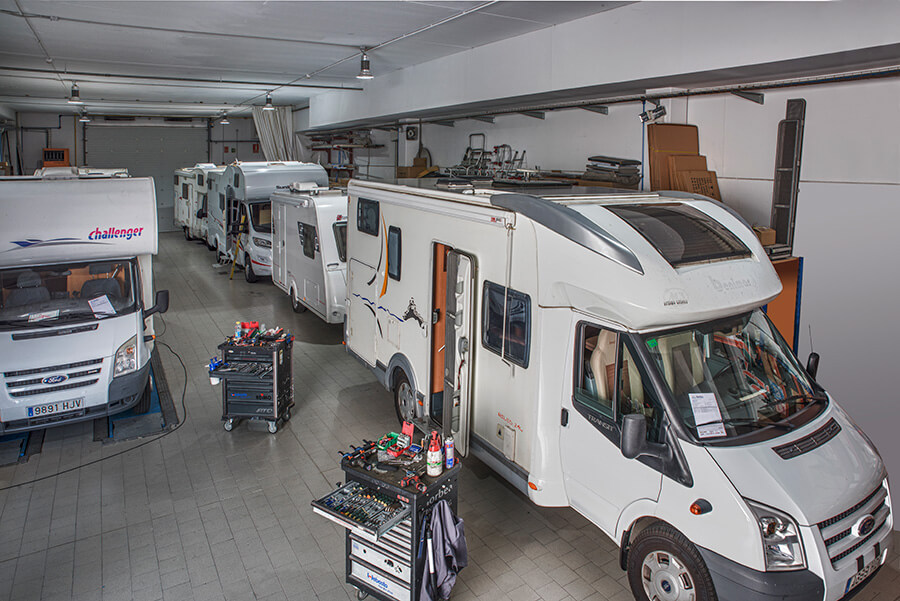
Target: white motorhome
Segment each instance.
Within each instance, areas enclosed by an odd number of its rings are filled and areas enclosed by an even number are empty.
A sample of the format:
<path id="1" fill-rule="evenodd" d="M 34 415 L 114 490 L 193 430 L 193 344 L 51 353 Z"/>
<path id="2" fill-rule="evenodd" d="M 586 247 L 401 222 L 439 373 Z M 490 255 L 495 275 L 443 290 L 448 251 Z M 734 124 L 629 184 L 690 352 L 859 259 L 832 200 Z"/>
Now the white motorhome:
<path id="1" fill-rule="evenodd" d="M 633 592 L 638 599 L 839 599 L 867 580 L 887 559 L 893 522 L 886 469 L 873 444 L 815 380 L 818 356 L 804 368 L 762 310 L 781 290 L 779 279 L 750 227 L 722 203 L 684 194 L 520 193 L 470 189 L 455 192 L 352 180 L 349 187 L 347 349 L 368 365 L 394 394 L 397 414 L 427 430 L 438 423 L 462 453 L 473 453 L 541 506 L 572 506 L 616 542 Z"/>
<path id="2" fill-rule="evenodd" d="M 193 191 L 189 204 L 188 223 L 188 230 L 192 238 L 202 240 L 208 244 L 208 226 L 209 200 L 212 195 L 209 178 L 211 173 L 223 173 L 226 167 L 213 164 L 199 163 L 193 169 L 196 175 Z"/>
<path id="3" fill-rule="evenodd" d="M 99 178 L 122 177 L 131 177 L 127 168 L 96 168 L 85 166 L 79 167 L 49 167 L 36 169 L 33 175 L 45 179 L 62 179 L 83 178 Z"/>
<path id="4" fill-rule="evenodd" d="M 187 240 L 191 240 L 192 236 L 190 228 L 191 216 L 192 200 L 197 182 L 197 174 L 193 167 L 186 167 L 175 170 L 174 175 L 174 217 L 175 225 L 181 227 Z"/>
<path id="5" fill-rule="evenodd" d="M 218 252 L 236 260 L 237 264 L 243 266 L 247 282 L 254 282 L 260 277 L 270 277 L 272 272 L 271 227 L 271 204 L 268 197 L 278 189 L 287 189 L 292 182 L 310 182 L 322 187 L 327 186 L 328 180 L 326 170 L 317 164 L 290 161 L 280 162 L 236 162 L 227 166 L 219 183 L 222 231 L 215 234 L 216 240 L 225 240 L 225 246 L 218 246 Z M 235 254 L 236 246 L 234 241 L 240 235 L 240 251 Z"/>
<path id="6" fill-rule="evenodd" d="M 218 249 L 227 249 L 229 239 L 226 234 L 227 230 L 225 226 L 226 208 L 225 192 L 223 184 L 224 178 L 224 166 L 221 171 L 213 170 L 206 173 L 207 196 L 207 204 L 206 219 L 207 227 L 206 242 L 209 249 L 217 252 L 220 260 L 224 260 L 225 256 L 224 252 Z"/>
<path id="7" fill-rule="evenodd" d="M 289 190 L 275 192 L 270 197 L 272 208 L 272 275 L 273 283 L 289 295 L 295 312 L 305 312 L 308 308 L 327 323 L 342 323 L 344 319 L 346 292 L 346 236 L 348 208 L 346 192 L 338 189 L 322 189 L 312 184 L 292 184 Z"/>
<path id="8" fill-rule="evenodd" d="M 150 407 L 149 373 L 154 334 L 152 315 L 168 308 L 168 291 L 153 292 L 152 255 L 157 253 L 157 210 L 152 178 L 125 178 L 46 180 L 24 178 L 0 182 L 0 261 L 0 375 L 0 433 L 28 430 L 107 416 L 135 407 L 145 413 Z"/>

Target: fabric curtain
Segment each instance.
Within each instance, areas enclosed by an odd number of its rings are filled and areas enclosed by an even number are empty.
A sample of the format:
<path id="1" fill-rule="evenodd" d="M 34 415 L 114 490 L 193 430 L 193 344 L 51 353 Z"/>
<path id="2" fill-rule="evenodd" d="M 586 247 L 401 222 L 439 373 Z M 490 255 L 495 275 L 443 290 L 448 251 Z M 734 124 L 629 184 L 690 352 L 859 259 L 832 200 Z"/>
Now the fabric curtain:
<path id="1" fill-rule="evenodd" d="M 253 107 L 252 111 L 254 123 L 263 153 L 267 161 L 287 161 L 296 160 L 297 155 L 294 140 L 292 112 L 291 107 L 277 107 L 271 111 L 265 111 L 260 107 Z"/>

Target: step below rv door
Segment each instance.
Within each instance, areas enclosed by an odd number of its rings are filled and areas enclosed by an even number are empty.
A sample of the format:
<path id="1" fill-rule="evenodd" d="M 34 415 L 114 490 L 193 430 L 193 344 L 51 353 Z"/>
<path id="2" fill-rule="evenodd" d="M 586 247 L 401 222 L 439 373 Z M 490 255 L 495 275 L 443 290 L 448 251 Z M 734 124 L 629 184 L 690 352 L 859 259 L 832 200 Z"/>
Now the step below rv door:
<path id="1" fill-rule="evenodd" d="M 447 273 L 444 364 L 443 415 L 443 428 L 445 435 L 449 433 L 453 436 L 456 450 L 461 456 L 467 454 L 471 389 L 471 374 L 472 338 L 474 331 L 474 303 L 475 269 L 473 258 L 457 251 L 450 251 L 447 256 Z"/>

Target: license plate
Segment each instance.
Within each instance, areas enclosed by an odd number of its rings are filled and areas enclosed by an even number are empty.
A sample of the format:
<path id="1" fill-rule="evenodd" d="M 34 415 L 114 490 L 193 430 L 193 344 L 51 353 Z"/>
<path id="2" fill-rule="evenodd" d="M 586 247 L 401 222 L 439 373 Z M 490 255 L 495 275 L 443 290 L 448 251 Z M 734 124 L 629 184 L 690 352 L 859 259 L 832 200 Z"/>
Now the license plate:
<path id="1" fill-rule="evenodd" d="M 36 406 L 28 407 L 27 412 L 28 417 L 41 417 L 59 413 L 83 409 L 84 398 L 71 399 L 73 400 L 60 401 Z"/>
<path id="2" fill-rule="evenodd" d="M 877 557 L 848 580 L 847 585 L 845 590 L 845 594 L 857 586 L 865 580 L 876 570 L 881 566 L 884 556 L 881 557 Z"/>

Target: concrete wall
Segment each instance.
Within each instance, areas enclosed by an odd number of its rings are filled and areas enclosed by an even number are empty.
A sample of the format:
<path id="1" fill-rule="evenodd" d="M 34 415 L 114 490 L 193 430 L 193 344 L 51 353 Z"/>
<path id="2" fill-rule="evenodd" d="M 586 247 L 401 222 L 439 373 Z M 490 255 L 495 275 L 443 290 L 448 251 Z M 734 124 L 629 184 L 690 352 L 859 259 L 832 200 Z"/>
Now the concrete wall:
<path id="1" fill-rule="evenodd" d="M 229 164 L 236 160 L 247 161 L 265 161 L 264 156 L 258 142 L 258 138 L 252 117 L 246 118 L 229 118 L 230 125 L 221 125 L 217 120 L 211 131 L 211 162 L 218 164 Z M 254 143 L 258 149 L 254 153 Z"/>

